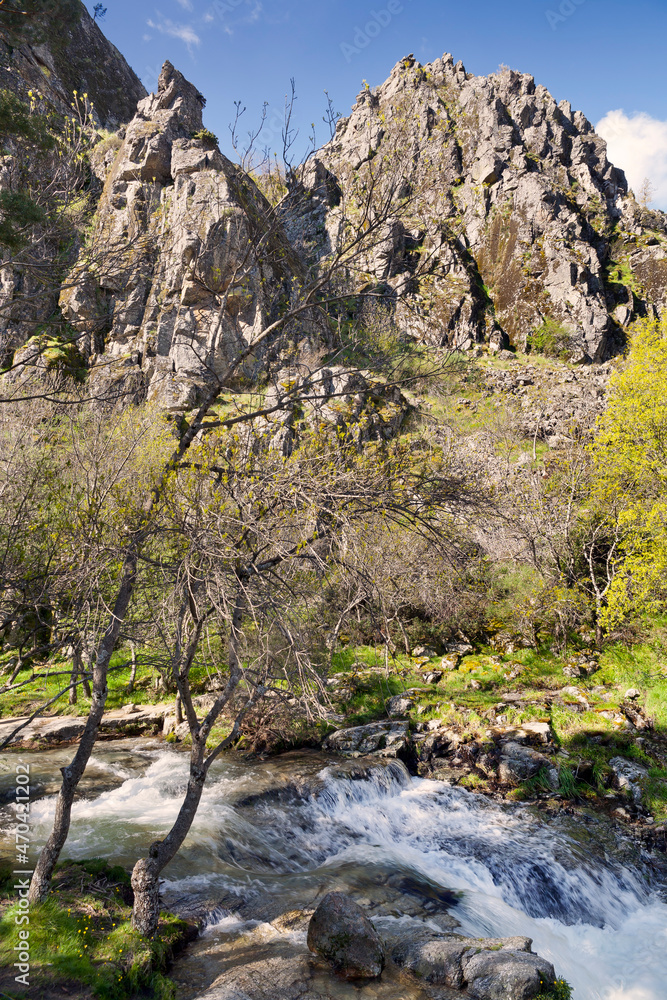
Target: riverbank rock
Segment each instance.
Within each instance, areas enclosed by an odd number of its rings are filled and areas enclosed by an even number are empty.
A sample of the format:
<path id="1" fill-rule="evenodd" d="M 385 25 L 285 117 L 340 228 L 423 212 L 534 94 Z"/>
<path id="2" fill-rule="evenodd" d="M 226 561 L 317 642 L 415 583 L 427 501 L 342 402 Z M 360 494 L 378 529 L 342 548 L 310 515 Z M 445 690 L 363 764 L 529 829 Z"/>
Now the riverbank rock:
<path id="1" fill-rule="evenodd" d="M 390 717 L 399 717 L 407 714 L 414 706 L 414 702 L 412 698 L 402 695 L 397 695 L 386 700 L 386 708 L 387 712 Z"/>
<path id="2" fill-rule="evenodd" d="M 640 804 L 642 799 L 642 784 L 648 777 L 647 769 L 621 756 L 610 759 L 609 763 L 614 775 L 614 784 L 617 788 L 630 794 L 635 804 Z"/>
<path id="3" fill-rule="evenodd" d="M 498 770 L 498 775 L 501 781 L 511 784 L 516 784 L 534 777 L 543 770 L 547 781 L 551 788 L 557 789 L 559 781 L 557 769 L 546 756 L 530 748 L 511 741 L 503 744 L 501 748 L 501 755 Z"/>
<path id="4" fill-rule="evenodd" d="M 360 907 L 348 897 L 338 892 L 328 893 L 317 908 L 310 921 L 307 939 L 309 949 L 327 960 L 346 978 L 374 978 L 380 975 L 384 964 L 384 947 L 375 929 Z"/>
<path id="5" fill-rule="evenodd" d="M 409 743 L 409 725 L 407 721 L 397 722 L 387 721 L 346 729 L 340 729 L 328 736 L 323 745 L 324 750 L 348 757 L 358 757 L 383 752 L 383 756 L 399 756 L 401 752 L 407 752 Z"/>
<path id="6" fill-rule="evenodd" d="M 411 930 L 384 937 L 388 953 L 396 964 L 410 971 L 423 981 L 456 989 L 466 989 L 467 995 L 478 1000 L 528 1000 L 538 994 L 545 983 L 553 983 L 555 979 L 554 967 L 531 951 L 532 940 L 526 937 L 515 937 L 495 939 L 474 939 L 454 934 L 438 935 L 426 926 L 416 931 Z"/>
<path id="7" fill-rule="evenodd" d="M 554 967 L 549 962 L 525 950 L 514 950 L 511 946 L 502 946 L 498 951 L 483 950 L 476 954 L 463 956 L 463 976 L 470 996 L 478 1000 L 527 1000 L 538 995 L 543 989 L 545 985 L 554 983 L 556 978 Z"/>
<path id="8" fill-rule="evenodd" d="M 18 727 L 25 723 L 10 742 L 11 746 L 27 746 L 52 745 L 60 743 L 70 743 L 80 738 L 85 727 L 86 716 L 56 716 L 38 718 L 32 721 L 20 717 L 4 718 L 0 720 L 0 739 L 4 739 Z M 121 709 L 104 714 L 98 732 L 101 738 L 115 736 L 155 735 L 162 730 L 165 717 L 173 708 L 173 703 L 141 706 L 127 705 Z"/>

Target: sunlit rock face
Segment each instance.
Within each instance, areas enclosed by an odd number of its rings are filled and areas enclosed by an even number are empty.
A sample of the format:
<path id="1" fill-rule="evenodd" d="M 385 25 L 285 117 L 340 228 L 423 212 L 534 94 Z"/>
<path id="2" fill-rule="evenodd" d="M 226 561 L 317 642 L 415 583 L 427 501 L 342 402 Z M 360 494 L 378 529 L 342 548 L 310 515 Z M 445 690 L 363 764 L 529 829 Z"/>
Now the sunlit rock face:
<path id="1" fill-rule="evenodd" d="M 289 179 L 290 195 L 275 212 L 249 176 L 224 156 L 202 125 L 203 96 L 169 63 L 164 64 L 156 93 L 141 100 L 131 124 L 97 147 L 92 163 L 103 188 L 85 267 L 80 267 L 59 301 L 65 317 L 83 334 L 96 386 L 119 388 L 118 398 L 147 396 L 176 411 L 193 407 L 210 381 L 224 377 L 230 360 L 257 338 L 303 281 L 308 266 L 323 261 L 365 216 L 382 218 L 382 225 L 347 276 L 350 292 L 372 290 L 382 314 L 403 333 L 431 346 L 525 348 L 541 336 L 556 337 L 560 356 L 576 362 L 602 361 L 621 350 L 626 329 L 635 317 L 660 312 L 667 302 L 667 219 L 663 213 L 644 213 L 629 194 L 624 174 L 608 161 L 605 144 L 581 112 L 555 100 L 529 76 L 506 69 L 488 77 L 474 77 L 448 55 L 423 68 L 411 55 L 397 64 L 383 86 L 362 91 L 349 117 L 338 120 L 334 138 Z M 322 333 L 313 317 L 304 318 L 292 341 L 313 344 Z M 242 374 L 252 380 L 266 361 L 266 344 L 248 359 Z"/>
<path id="2" fill-rule="evenodd" d="M 104 186 L 92 242 L 98 257 L 82 278 L 61 294 L 61 310 L 77 329 L 90 332 L 89 350 L 95 376 L 107 385 L 139 380 L 148 394 L 166 408 L 178 410 L 194 405 L 204 386 L 224 374 L 228 362 L 256 338 L 269 322 L 277 297 L 300 272 L 300 265 L 279 228 L 270 224 L 271 209 L 251 179 L 217 150 L 216 140 L 202 129 L 203 96 L 167 61 L 160 76 L 157 92 L 142 100 L 115 153 L 97 164 Z M 245 371 L 251 374 L 258 359 L 252 357 Z M 261 232 L 265 237 L 260 254 L 256 248 Z"/>
<path id="3" fill-rule="evenodd" d="M 524 347 L 532 332 L 550 318 L 571 332 L 571 354 L 598 361 L 615 352 L 622 326 L 633 314 L 633 295 L 621 281 L 609 282 L 607 268 L 627 198 L 626 176 L 607 160 L 606 145 L 581 112 L 573 112 L 567 101 L 559 104 L 533 78 L 507 69 L 488 77 L 474 77 L 447 55 L 423 67 L 410 56 L 397 64 L 384 85 L 362 91 L 349 117 L 339 120 L 335 138 L 318 153 L 319 171 L 311 171 L 313 188 L 322 192 L 322 172 L 344 189 L 391 173 L 400 164 L 408 207 L 389 234 L 386 249 L 374 263 L 374 276 L 397 292 L 397 311 L 414 334 L 428 342 L 461 344 L 488 341 Z M 417 255 L 432 260 L 431 275 L 416 288 L 410 282 Z M 329 228 L 337 210 L 329 198 L 327 209 Z"/>

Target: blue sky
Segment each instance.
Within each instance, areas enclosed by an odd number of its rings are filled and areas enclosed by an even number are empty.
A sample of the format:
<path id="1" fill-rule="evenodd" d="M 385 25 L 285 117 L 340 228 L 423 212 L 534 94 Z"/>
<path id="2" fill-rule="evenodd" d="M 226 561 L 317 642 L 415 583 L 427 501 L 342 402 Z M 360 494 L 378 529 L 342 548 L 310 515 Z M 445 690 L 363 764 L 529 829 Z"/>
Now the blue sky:
<path id="1" fill-rule="evenodd" d="M 659 0 L 483 0 L 474 3 L 457 0 L 367 0 L 309 3 L 299 0 L 106 0 L 107 13 L 100 26 L 125 56 L 149 90 L 154 89 L 161 64 L 167 57 L 208 97 L 204 123 L 219 136 L 223 150 L 228 148 L 228 126 L 237 99 L 247 107 L 248 127 L 258 121 L 264 101 L 269 102 L 269 125 L 264 137 L 279 136 L 281 112 L 291 77 L 295 77 L 298 97 L 295 114 L 305 133 L 315 121 L 320 142 L 329 137 L 322 120 L 327 89 L 337 109 L 346 115 L 365 79 L 372 87 L 384 80 L 397 60 L 411 52 L 424 64 L 448 50 L 476 75 L 495 71 L 501 63 L 531 74 L 560 100 L 566 99 L 587 115 L 609 140 L 612 159 L 626 170 L 636 187 L 647 175 L 655 188 L 655 204 L 667 209 L 667 1 Z"/>

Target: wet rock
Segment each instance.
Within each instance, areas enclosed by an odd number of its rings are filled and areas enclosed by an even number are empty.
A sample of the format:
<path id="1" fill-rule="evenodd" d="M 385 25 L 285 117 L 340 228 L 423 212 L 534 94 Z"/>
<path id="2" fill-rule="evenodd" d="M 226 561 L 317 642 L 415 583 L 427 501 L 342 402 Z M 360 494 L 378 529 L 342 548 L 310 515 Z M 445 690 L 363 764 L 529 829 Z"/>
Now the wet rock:
<path id="1" fill-rule="evenodd" d="M 634 802 L 640 804 L 642 797 L 642 784 L 648 777 L 648 770 L 640 765 L 623 757 L 616 757 L 608 761 L 614 775 L 614 784 L 618 789 L 629 792 Z"/>
<path id="2" fill-rule="evenodd" d="M 420 938 L 402 935 L 400 939 L 394 942 L 391 952 L 392 959 L 399 965 L 411 971 L 421 979 L 431 983 L 444 985 L 460 989 L 463 983 L 462 960 L 467 947 L 466 941 L 453 938 L 436 938 L 428 932 Z"/>
<path id="3" fill-rule="evenodd" d="M 553 966 L 531 952 L 532 939 L 525 937 L 474 939 L 454 934 L 438 934 L 425 926 L 417 929 L 405 928 L 399 933 L 385 934 L 385 942 L 393 962 L 417 975 L 420 980 L 457 989 L 467 988 L 468 994 L 481 1000 L 527 1000 L 539 993 L 542 982 L 553 982 L 555 977 Z"/>
<path id="4" fill-rule="evenodd" d="M 511 784 L 517 784 L 533 777 L 543 770 L 547 781 L 551 788 L 556 789 L 559 783 L 558 772 L 548 758 L 532 749 L 511 741 L 503 744 L 501 750 L 501 757 L 498 772 L 501 781 Z"/>
<path id="5" fill-rule="evenodd" d="M 339 730 L 327 737 L 323 745 L 325 750 L 346 756 L 357 757 L 384 751 L 399 750 L 405 747 L 409 739 L 409 722 L 392 722 L 388 720 L 363 726 Z"/>
<path id="6" fill-rule="evenodd" d="M 419 750 L 419 758 L 423 761 L 428 761 L 434 758 L 440 757 L 449 751 L 451 745 L 450 740 L 445 731 L 439 730 L 428 735 L 421 743 Z"/>
<path id="7" fill-rule="evenodd" d="M 549 962 L 524 950 L 507 950 L 502 948 L 497 951 L 482 951 L 471 956 L 465 955 L 463 961 L 463 975 L 469 995 L 477 1000 L 529 1000 L 539 994 L 546 984 L 552 984 L 556 978 L 554 967 Z"/>
<path id="8" fill-rule="evenodd" d="M 309 924 L 307 942 L 309 949 L 329 961 L 337 971 L 347 978 L 374 978 L 380 975 L 384 964 L 384 947 L 377 932 L 361 908 L 348 897 L 337 891 L 327 894 L 315 911 Z"/>

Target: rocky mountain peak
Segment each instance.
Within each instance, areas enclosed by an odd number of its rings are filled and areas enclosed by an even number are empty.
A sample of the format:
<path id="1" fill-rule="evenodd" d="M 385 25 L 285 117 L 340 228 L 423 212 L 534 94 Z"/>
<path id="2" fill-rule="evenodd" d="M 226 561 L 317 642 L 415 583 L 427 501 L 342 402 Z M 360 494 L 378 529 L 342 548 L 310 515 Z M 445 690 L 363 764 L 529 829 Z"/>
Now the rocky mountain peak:
<path id="1" fill-rule="evenodd" d="M 397 317 L 419 340 L 461 346 L 489 340 L 497 345 L 525 348 L 535 330 L 550 322 L 559 325 L 574 357 L 599 361 L 611 355 L 622 341 L 622 329 L 637 305 L 629 288 L 608 281 L 608 266 L 629 195 L 625 175 L 608 161 L 606 145 L 582 112 L 573 110 L 567 100 L 558 104 L 545 87 L 535 84 L 534 77 L 505 68 L 487 77 L 473 76 L 448 53 L 424 67 L 411 54 L 398 62 L 385 83 L 374 89 L 366 87 L 359 95 L 350 115 L 339 120 L 334 139 L 317 154 L 328 175 L 345 178 L 348 186 L 378 164 L 400 164 L 405 176 L 404 194 L 413 199 L 412 223 L 403 219 L 395 234 L 393 252 L 385 257 L 375 276 L 396 291 L 407 286 L 414 249 L 434 257 L 429 297 L 411 317 L 397 300 Z"/>
<path id="2" fill-rule="evenodd" d="M 238 293 L 228 289 L 243 252 L 271 209 L 252 179 L 222 154 L 202 125 L 203 95 L 168 61 L 163 66 L 156 93 L 140 98 L 131 122 L 98 144 L 92 166 L 103 185 L 92 243 L 114 250 L 61 293 L 60 306 L 66 320 L 88 335 L 87 352 L 95 370 L 178 411 L 195 404 L 202 385 L 261 330 L 278 297 L 310 264 L 328 255 L 354 218 L 343 214 L 363 191 L 390 200 L 383 234 L 351 280 L 350 293 L 370 287 L 401 335 L 435 347 L 523 349 L 551 337 L 561 356 L 583 363 L 604 361 L 623 346 L 625 328 L 635 317 L 667 308 L 667 217 L 662 213 L 643 213 L 629 194 L 625 174 L 608 161 L 606 146 L 583 113 L 555 99 L 529 75 L 505 68 L 486 77 L 473 76 L 448 53 L 424 67 L 411 54 L 398 62 L 382 86 L 362 89 L 349 115 L 338 121 L 334 137 L 308 161 L 279 209 L 261 258 L 249 258 Z M 320 332 L 304 330 L 306 340 Z"/>
<path id="3" fill-rule="evenodd" d="M 142 117 L 146 120 L 158 119 L 177 123 L 184 132 L 193 132 L 203 129 L 202 112 L 206 102 L 204 96 L 167 60 L 163 65 L 159 76 L 157 94 L 152 94 L 138 103 L 137 116 Z"/>

